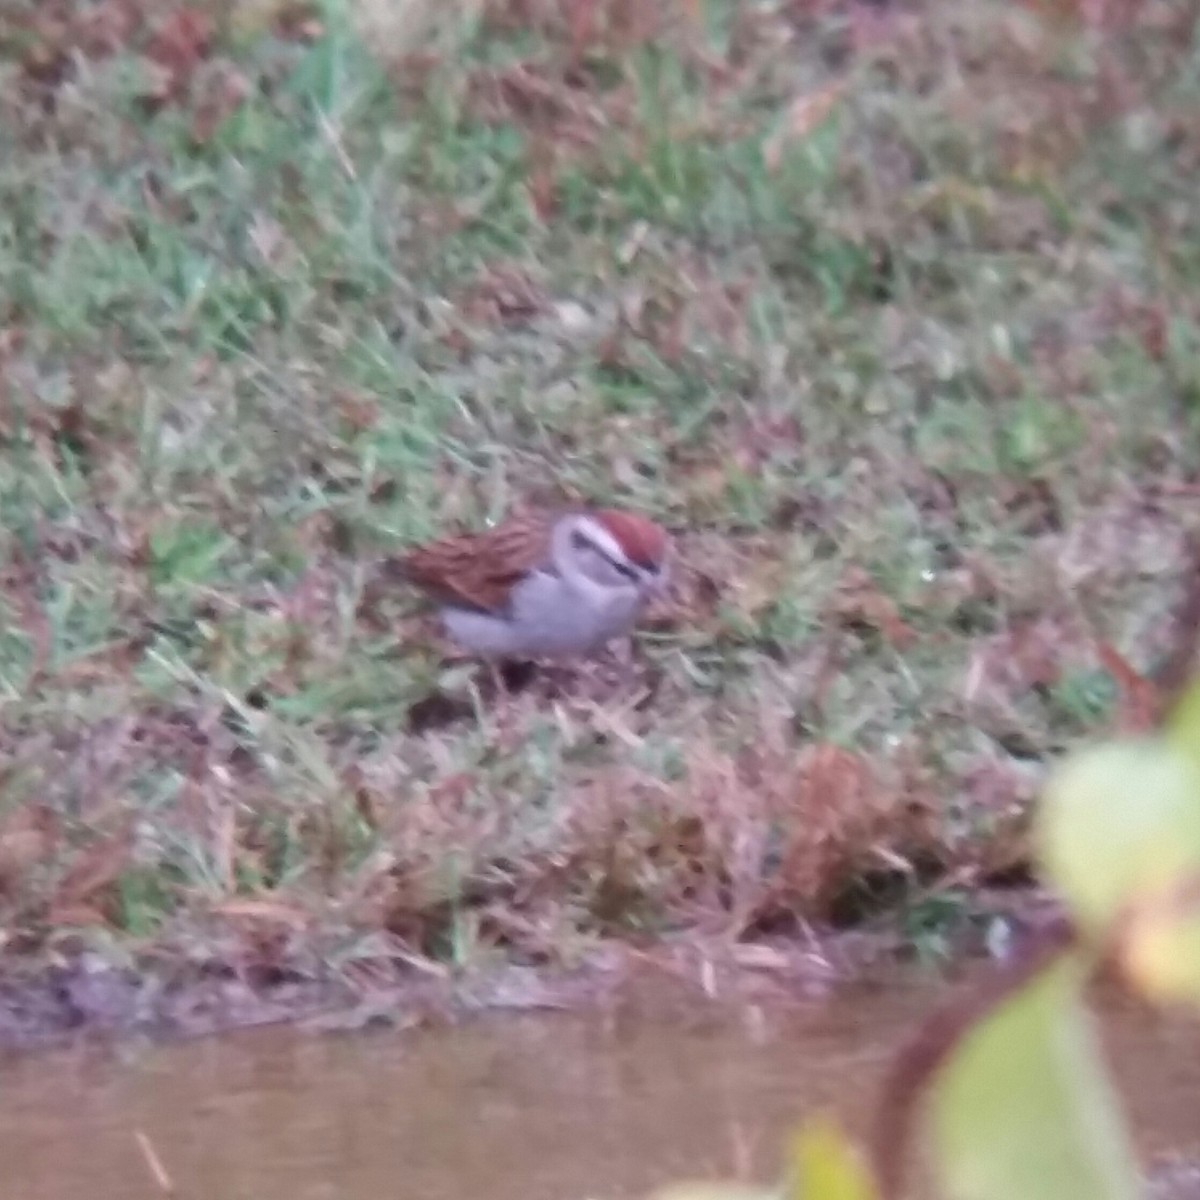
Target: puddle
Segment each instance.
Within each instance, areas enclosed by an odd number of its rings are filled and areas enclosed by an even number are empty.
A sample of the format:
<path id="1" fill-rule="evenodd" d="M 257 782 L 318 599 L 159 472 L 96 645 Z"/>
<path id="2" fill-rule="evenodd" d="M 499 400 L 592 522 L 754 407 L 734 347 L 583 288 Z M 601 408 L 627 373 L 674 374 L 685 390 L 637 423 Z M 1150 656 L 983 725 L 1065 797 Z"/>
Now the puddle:
<path id="1" fill-rule="evenodd" d="M 629 1004 L 604 1012 L 487 1017 L 459 1027 L 320 1036 L 277 1028 L 167 1046 L 125 1044 L 117 1050 L 83 1046 L 11 1059 L 0 1066 L 0 1159 L 4 1164 L 3 1196 L 26 1200 L 129 1200 L 162 1196 L 138 1138 L 147 1139 L 183 1200 L 466 1200 L 619 1200 L 683 1176 L 769 1180 L 776 1172 L 781 1135 L 800 1117 L 831 1108 L 861 1131 L 889 1053 L 945 992 L 945 984 L 898 982 L 850 989 L 786 1012 L 743 1008 L 736 1016 Z M 1107 1005 L 1104 1027 L 1145 1156 L 1200 1155 L 1200 1026 L 1156 1016 L 1130 1004 Z"/>

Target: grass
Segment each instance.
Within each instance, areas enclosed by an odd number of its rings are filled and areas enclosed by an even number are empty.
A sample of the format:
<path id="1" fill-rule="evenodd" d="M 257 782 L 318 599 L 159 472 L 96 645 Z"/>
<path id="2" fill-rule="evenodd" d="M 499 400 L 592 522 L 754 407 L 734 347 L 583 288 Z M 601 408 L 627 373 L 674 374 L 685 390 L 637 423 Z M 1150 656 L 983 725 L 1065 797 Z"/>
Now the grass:
<path id="1" fill-rule="evenodd" d="M 899 908 L 917 940 L 960 918 L 963 892 L 1025 861 L 1024 819 L 1042 771 L 1063 748 L 1112 727 L 1129 705 L 1103 645 L 1147 673 L 1163 653 L 1198 509 L 1200 183 L 1200 45 L 1189 5 L 1160 0 L 1096 28 L 1074 11 L 920 0 L 901 8 L 714 1 L 641 13 L 620 1 L 489 0 L 378 32 L 388 7 L 218 6 L 176 14 L 130 0 L 19 2 L 0 18 L 0 521 L 5 619 L 0 630 L 0 900 L 9 956 L 78 949 L 278 977 L 334 971 L 356 980 L 413 960 L 575 962 L 603 939 L 713 932 L 745 937 Z M 482 701 L 467 669 L 445 661 L 413 598 L 379 584 L 378 562 L 407 543 L 521 506 L 573 498 L 641 507 L 679 535 L 678 592 L 640 641 L 638 687 L 618 688 L 596 667 L 555 673 L 506 701 Z"/>

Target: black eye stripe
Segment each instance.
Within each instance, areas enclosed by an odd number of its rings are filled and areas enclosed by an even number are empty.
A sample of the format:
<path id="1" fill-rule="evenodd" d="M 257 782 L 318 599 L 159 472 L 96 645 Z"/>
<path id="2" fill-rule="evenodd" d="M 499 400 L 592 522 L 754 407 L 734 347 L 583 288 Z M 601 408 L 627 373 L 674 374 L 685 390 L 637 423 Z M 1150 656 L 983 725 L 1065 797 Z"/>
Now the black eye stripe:
<path id="1" fill-rule="evenodd" d="M 639 573 L 636 567 L 612 558 L 600 547 L 584 534 L 576 530 L 572 535 L 572 545 L 576 550 L 593 552 L 600 557 L 622 576 L 631 580 L 637 580 Z"/>

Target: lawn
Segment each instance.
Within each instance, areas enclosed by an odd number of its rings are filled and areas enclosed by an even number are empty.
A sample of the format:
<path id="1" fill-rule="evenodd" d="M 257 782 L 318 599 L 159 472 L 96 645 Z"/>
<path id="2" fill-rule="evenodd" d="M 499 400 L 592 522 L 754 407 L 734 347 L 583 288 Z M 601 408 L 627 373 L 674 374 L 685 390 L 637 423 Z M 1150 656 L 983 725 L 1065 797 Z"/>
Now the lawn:
<path id="1" fill-rule="evenodd" d="M 88 953 L 147 971 L 217 973 L 263 982 L 334 977 L 361 988 L 411 972 L 507 963 L 573 966 L 613 940 L 749 939 L 881 922 L 936 953 L 961 926 L 988 923 L 987 888 L 1026 877 L 1025 817 L 1047 768 L 1065 748 L 1141 721 L 1200 533 L 1200 54 L 1193 4 L 842 3 L 818 0 L 475 0 L 469 5 L 152 4 L 145 0 L 9 0 L 0 14 L 0 919 L 9 968 L 34 970 Z M 676 589 L 638 638 L 633 683 L 603 662 L 545 671 L 506 697 L 438 641 L 419 600 L 389 580 L 386 558 L 418 539 L 482 525 L 514 509 L 584 500 L 640 508 L 676 535 Z"/>

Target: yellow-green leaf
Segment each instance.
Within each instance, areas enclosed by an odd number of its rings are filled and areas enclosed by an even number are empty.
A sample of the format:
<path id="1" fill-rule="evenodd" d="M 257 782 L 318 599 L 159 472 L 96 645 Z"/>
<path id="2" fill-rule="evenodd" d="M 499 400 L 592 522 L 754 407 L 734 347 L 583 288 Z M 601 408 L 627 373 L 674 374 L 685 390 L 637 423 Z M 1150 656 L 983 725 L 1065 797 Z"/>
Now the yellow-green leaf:
<path id="1" fill-rule="evenodd" d="M 1052 882 L 1061 890 L 1083 928 L 1102 937 L 1117 913 L 1146 895 L 1157 894 L 1200 869 L 1200 758 L 1194 763 L 1163 740 L 1146 740 L 1096 747 L 1069 760 L 1049 782 L 1037 820 L 1036 836 L 1041 861 Z"/>
<path id="2" fill-rule="evenodd" d="M 790 1200 L 875 1200 L 877 1192 L 870 1174 L 848 1139 L 836 1125 L 823 1121 L 811 1124 L 798 1134 L 793 1144 Z"/>
<path id="3" fill-rule="evenodd" d="M 953 1200 L 1132 1200 L 1139 1195 L 1138 1172 L 1111 1086 L 1101 1068 L 1096 1037 L 1080 998 L 1083 969 L 1075 958 L 1058 960 L 968 1034 L 933 1084 L 932 1110 L 935 1150 L 934 1165 L 942 1180 L 942 1192 Z"/>
<path id="4" fill-rule="evenodd" d="M 1200 769 L 1200 682 L 1189 687 L 1170 713 L 1165 733 L 1168 743 L 1190 760 Z"/>
<path id="5" fill-rule="evenodd" d="M 1117 952 L 1125 973 L 1146 996 L 1155 1001 L 1182 1001 L 1200 1006 L 1200 905 L 1195 880 L 1191 880 L 1192 886 L 1177 897 L 1167 896 L 1158 902 L 1142 905 L 1133 911 L 1124 925 Z"/>

